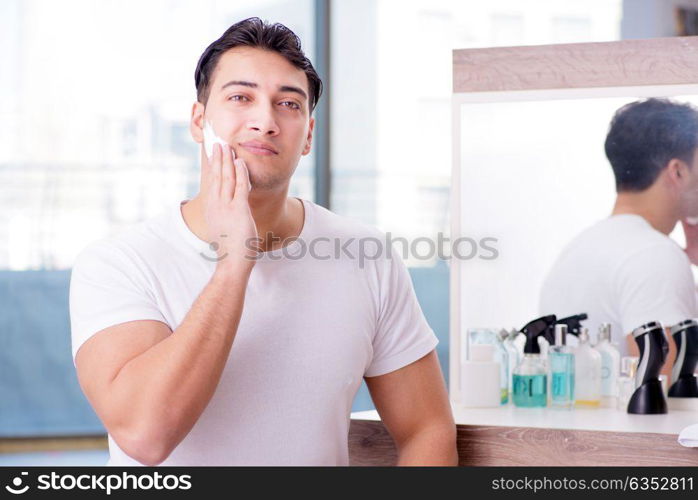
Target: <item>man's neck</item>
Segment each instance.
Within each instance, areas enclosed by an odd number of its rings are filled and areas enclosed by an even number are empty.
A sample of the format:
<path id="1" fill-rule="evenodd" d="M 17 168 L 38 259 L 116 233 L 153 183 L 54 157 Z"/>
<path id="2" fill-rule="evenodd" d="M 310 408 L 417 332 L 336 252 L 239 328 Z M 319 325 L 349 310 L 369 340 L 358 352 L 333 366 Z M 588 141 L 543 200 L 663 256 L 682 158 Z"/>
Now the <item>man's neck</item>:
<path id="1" fill-rule="evenodd" d="M 297 198 L 288 198 L 285 191 L 278 196 L 252 191 L 248 200 L 259 238 L 263 240 L 261 247 L 264 252 L 283 247 L 283 241 L 288 238 L 297 237 L 300 233 L 303 227 L 305 217 L 303 204 Z M 182 213 L 185 221 L 190 230 L 201 240 L 208 241 L 205 222 L 203 204 L 199 193 L 182 206 Z"/>
<path id="2" fill-rule="evenodd" d="M 639 192 L 619 192 L 611 215 L 630 214 L 639 215 L 645 219 L 653 228 L 662 233 L 668 235 L 672 232 L 679 218 L 676 208 L 666 200 L 662 200 L 659 194 L 651 190 Z"/>

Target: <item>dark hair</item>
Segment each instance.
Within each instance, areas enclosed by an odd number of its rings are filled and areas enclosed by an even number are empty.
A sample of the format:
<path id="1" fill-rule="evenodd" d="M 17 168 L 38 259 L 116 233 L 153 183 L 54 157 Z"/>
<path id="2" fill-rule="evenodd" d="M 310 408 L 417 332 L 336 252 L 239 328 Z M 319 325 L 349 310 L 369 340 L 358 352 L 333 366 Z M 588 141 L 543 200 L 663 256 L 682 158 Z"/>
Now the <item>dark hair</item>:
<path id="1" fill-rule="evenodd" d="M 668 99 L 651 98 L 630 103 L 617 110 L 611 122 L 610 127 L 605 143 L 605 153 L 614 171 L 617 191 L 643 191 L 654 183 L 661 171 L 673 159 L 679 159 L 691 165 L 698 142 L 698 110 L 693 105 L 674 102 Z"/>
<path id="2" fill-rule="evenodd" d="M 252 17 L 241 21 L 229 27 L 222 36 L 208 46 L 199 59 L 195 72 L 195 83 L 197 91 L 197 100 L 205 105 L 210 95 L 210 88 L 213 73 L 222 54 L 228 50 L 238 46 L 255 47 L 279 53 L 295 67 L 304 71 L 307 77 L 309 90 L 310 108 L 311 114 L 321 95 L 323 86 L 320 78 L 309 59 L 303 53 L 299 37 L 283 24 L 278 23 L 270 24 L 256 17 Z"/>

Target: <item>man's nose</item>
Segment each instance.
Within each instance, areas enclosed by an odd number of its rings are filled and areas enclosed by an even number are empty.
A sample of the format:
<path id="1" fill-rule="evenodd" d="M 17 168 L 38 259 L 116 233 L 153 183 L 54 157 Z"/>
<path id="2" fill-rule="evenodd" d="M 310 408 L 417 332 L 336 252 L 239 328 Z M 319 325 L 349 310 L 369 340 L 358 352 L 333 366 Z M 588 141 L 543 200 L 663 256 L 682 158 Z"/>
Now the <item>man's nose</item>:
<path id="1" fill-rule="evenodd" d="M 261 132 L 262 134 L 271 136 L 278 135 L 279 131 L 279 127 L 275 119 L 274 112 L 271 104 L 260 104 L 253 110 L 247 125 L 249 129 Z"/>

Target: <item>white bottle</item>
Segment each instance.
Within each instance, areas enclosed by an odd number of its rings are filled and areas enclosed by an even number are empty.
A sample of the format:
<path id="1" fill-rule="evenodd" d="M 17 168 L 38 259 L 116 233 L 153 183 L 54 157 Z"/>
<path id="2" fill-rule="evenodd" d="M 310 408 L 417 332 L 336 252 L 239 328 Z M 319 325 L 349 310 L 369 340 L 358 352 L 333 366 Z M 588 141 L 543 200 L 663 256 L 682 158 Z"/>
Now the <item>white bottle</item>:
<path id="1" fill-rule="evenodd" d="M 463 363 L 461 369 L 461 400 L 464 407 L 499 407 L 501 403 L 500 363 L 494 361 L 494 344 L 471 344 L 469 360 Z"/>
<path id="2" fill-rule="evenodd" d="M 596 408 L 600 406 L 601 394 L 601 354 L 592 347 L 589 341 L 588 328 L 582 328 L 579 334 L 579 343 L 575 350 L 575 407 Z"/>
<path id="3" fill-rule="evenodd" d="M 620 375 L 620 353 L 616 346 L 611 343 L 611 325 L 608 323 L 602 323 L 599 328 L 598 340 L 595 348 L 601 355 L 601 407 L 616 408 L 618 403 L 618 379 Z"/>

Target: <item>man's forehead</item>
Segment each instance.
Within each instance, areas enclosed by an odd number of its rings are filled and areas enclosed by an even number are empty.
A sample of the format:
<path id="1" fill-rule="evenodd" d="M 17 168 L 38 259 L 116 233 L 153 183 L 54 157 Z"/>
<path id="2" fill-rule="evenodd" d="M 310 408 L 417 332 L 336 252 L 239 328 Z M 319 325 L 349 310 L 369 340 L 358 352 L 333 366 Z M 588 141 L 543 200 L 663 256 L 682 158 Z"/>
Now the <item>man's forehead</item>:
<path id="1" fill-rule="evenodd" d="M 212 84 L 215 91 L 221 91 L 223 86 L 232 81 L 240 81 L 253 82 L 262 87 L 270 86 L 274 88 L 288 86 L 301 88 L 308 92 L 308 80 L 304 71 L 294 66 L 281 55 L 273 51 L 252 47 L 235 47 L 222 54 L 218 61 Z"/>

